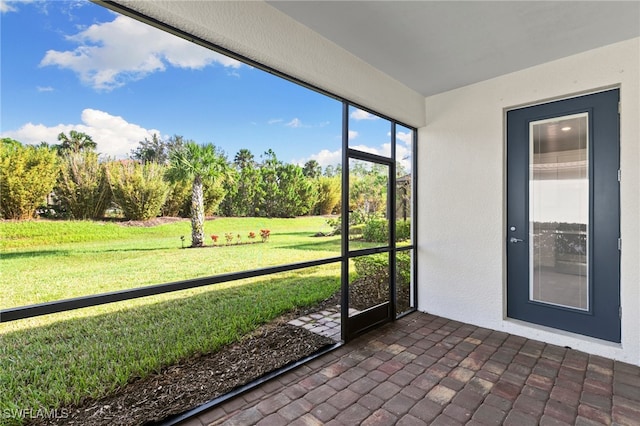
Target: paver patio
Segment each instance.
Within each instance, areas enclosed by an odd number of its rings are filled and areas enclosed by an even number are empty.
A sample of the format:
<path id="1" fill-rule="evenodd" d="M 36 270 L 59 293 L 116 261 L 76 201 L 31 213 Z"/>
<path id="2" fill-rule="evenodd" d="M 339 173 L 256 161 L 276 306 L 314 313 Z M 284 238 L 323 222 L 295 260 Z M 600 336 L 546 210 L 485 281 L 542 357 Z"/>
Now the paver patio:
<path id="1" fill-rule="evenodd" d="M 414 313 L 371 332 L 341 347 L 181 424 L 186 426 L 217 425 L 423 425 L 595 425 L 605 424 L 640 425 L 640 367 L 533 340 L 470 325 L 423 313 Z"/>

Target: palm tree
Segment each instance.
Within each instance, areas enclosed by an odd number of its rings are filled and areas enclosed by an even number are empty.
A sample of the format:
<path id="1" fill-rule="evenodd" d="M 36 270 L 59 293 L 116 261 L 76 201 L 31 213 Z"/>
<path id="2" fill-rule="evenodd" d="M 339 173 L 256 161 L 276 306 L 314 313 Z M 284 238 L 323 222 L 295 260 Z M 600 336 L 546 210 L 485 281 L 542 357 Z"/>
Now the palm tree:
<path id="1" fill-rule="evenodd" d="M 192 184 L 191 218 L 192 232 L 192 247 L 201 247 L 204 242 L 204 204 L 203 181 L 214 181 L 222 177 L 227 177 L 227 163 L 223 154 L 212 144 L 200 145 L 190 140 L 178 149 L 171 151 L 170 158 L 170 166 L 168 172 L 168 176 L 171 181 L 190 180 Z"/>
<path id="2" fill-rule="evenodd" d="M 57 139 L 61 142 L 58 149 L 62 152 L 71 152 L 92 151 L 97 148 L 97 143 L 93 141 L 91 136 L 87 134 L 73 130 L 70 131 L 68 136 L 63 132 L 58 135 Z"/>
<path id="3" fill-rule="evenodd" d="M 247 149 L 244 148 L 239 150 L 234 159 L 234 163 L 239 170 L 242 170 L 250 166 L 254 166 L 255 164 L 254 159 L 254 155 Z"/>

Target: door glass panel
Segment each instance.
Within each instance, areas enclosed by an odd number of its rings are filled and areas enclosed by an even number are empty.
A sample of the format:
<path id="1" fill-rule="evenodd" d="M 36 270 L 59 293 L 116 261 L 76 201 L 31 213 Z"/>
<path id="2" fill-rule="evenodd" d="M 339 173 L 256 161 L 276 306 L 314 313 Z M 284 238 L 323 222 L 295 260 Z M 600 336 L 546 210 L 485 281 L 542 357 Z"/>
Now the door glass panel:
<path id="1" fill-rule="evenodd" d="M 355 250 L 374 247 L 389 246 L 389 226 L 388 219 L 387 198 L 389 183 L 389 166 L 361 160 L 351 159 L 349 165 L 349 250 Z"/>
<path id="2" fill-rule="evenodd" d="M 530 285 L 529 290 L 530 300 L 583 310 L 589 310 L 588 242 L 589 216 L 589 152 L 588 115 L 584 113 L 530 123 L 529 205 Z"/>
<path id="3" fill-rule="evenodd" d="M 390 286 L 389 261 L 389 253 L 378 253 L 376 254 L 361 256 L 354 258 L 350 261 L 349 286 L 349 317 L 355 316 L 373 307 L 389 302 L 390 296 L 389 290 Z"/>

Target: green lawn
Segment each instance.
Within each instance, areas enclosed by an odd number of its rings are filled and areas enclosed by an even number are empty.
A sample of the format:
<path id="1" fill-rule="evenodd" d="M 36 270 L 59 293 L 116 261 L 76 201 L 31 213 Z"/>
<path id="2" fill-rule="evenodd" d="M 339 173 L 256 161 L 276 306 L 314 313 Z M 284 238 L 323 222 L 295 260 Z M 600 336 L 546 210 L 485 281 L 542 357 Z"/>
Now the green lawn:
<path id="1" fill-rule="evenodd" d="M 81 221 L 69 222 L 47 221 L 0 222 L 0 286 L 3 290 L 0 307 L 6 308 L 187 279 L 336 256 L 340 254 L 340 237 L 312 237 L 316 232 L 331 230 L 323 217 L 305 217 L 292 219 L 224 218 L 206 221 L 205 235 L 219 235 L 218 245 L 225 243 L 224 233 L 241 234 L 243 243 L 249 241 L 248 232 L 255 232 L 259 241 L 259 229 L 270 229 L 271 235 L 268 243 L 199 249 L 181 249 L 181 236 L 185 236 L 185 246 L 190 245 L 190 221 L 185 221 L 153 227 L 129 227 L 116 223 Z M 212 245 L 212 241 L 208 236 L 205 244 Z"/>
<path id="2" fill-rule="evenodd" d="M 116 390 L 134 377 L 141 377 L 194 354 L 212 352 L 295 307 L 310 306 L 339 290 L 339 263 L 329 265 L 138 299 L 0 324 L 0 414 L 9 410 L 51 408 L 105 395 Z M 323 217 L 307 217 L 295 219 L 218 219 L 206 222 L 205 232 L 220 235 L 218 242 L 224 242 L 224 232 L 241 233 L 245 242 L 250 231 L 271 230 L 270 242 L 257 244 L 198 249 L 181 249 L 180 235 L 185 235 L 188 244 L 191 229 L 188 221 L 147 228 L 126 227 L 115 223 L 83 222 L 0 222 L 0 284 L 3 308 L 230 272 L 336 256 L 340 253 L 340 237 L 316 238 L 311 235 L 329 229 Z M 0 417 L 0 423 L 19 423 L 18 419 Z"/>

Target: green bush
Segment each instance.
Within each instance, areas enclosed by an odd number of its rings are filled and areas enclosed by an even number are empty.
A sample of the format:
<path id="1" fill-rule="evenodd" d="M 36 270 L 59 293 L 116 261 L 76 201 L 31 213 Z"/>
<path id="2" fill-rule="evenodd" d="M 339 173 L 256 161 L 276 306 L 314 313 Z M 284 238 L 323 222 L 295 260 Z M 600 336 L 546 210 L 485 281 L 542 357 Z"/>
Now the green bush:
<path id="1" fill-rule="evenodd" d="M 223 184 L 220 180 L 215 181 L 205 181 L 203 186 L 204 206 L 205 215 L 212 215 L 218 212 L 221 203 L 225 195 Z M 191 197 L 189 197 L 188 200 L 189 206 L 191 203 Z"/>
<path id="2" fill-rule="evenodd" d="M 354 258 L 355 270 L 359 277 L 364 278 L 370 278 L 376 282 L 380 282 L 388 280 L 389 276 L 389 257 L 388 253 L 381 253 Z M 396 253 L 396 267 L 398 272 L 397 281 L 398 286 L 410 284 L 411 262 L 410 252 L 406 251 Z"/>
<path id="3" fill-rule="evenodd" d="M 190 217 L 190 206 L 192 186 L 191 183 L 185 180 L 186 181 L 176 181 L 169 184 L 169 191 L 161 211 L 162 216 L 171 217 Z"/>
<path id="4" fill-rule="evenodd" d="M 315 208 L 316 214 L 325 215 L 331 214 L 339 203 L 341 195 L 341 184 L 340 177 L 328 177 L 322 176 L 317 180 L 318 198 Z"/>
<path id="5" fill-rule="evenodd" d="M 154 163 L 142 164 L 132 161 L 112 162 L 108 168 L 108 179 L 113 195 L 114 202 L 121 208 L 125 217 L 130 220 L 147 220 L 159 216 L 166 199 L 169 189 L 169 185 L 164 179 L 164 166 Z"/>
<path id="6" fill-rule="evenodd" d="M 329 226 L 333 228 L 331 235 L 340 235 L 342 230 L 342 225 L 341 216 L 337 216 L 339 217 L 327 219 L 326 221 Z M 355 224 L 350 222 L 349 227 L 349 235 L 358 238 L 362 238 L 363 232 L 365 227 L 365 223 L 359 223 Z"/>
<path id="7" fill-rule="evenodd" d="M 54 192 L 60 215 L 76 219 L 84 219 L 99 218 L 103 216 L 111 201 L 111 192 L 108 184 L 104 165 L 99 163 L 97 153 L 89 151 L 71 152 L 62 153 L 59 173 Z"/>
<path id="8" fill-rule="evenodd" d="M 349 235 L 358 236 L 362 236 L 365 225 L 366 224 L 359 224 L 357 225 L 353 225 L 349 227 Z"/>
<path id="9" fill-rule="evenodd" d="M 10 219 L 27 219 L 35 217 L 36 209 L 45 203 L 46 196 L 52 191 L 55 183 L 58 164 L 56 153 L 47 147 L 24 146 L 20 143 L 11 139 L 2 139 L 0 146 L 0 212 L 3 218 Z"/>
<path id="10" fill-rule="evenodd" d="M 396 220 L 396 241 L 402 241 L 409 240 L 411 236 L 411 224 L 410 220 Z"/>
<path id="11" fill-rule="evenodd" d="M 363 228 L 362 235 L 364 240 L 369 242 L 388 243 L 388 222 L 384 219 L 372 219 L 367 221 Z M 410 221 L 398 220 L 396 223 L 396 242 L 410 239 L 411 235 L 411 228 Z"/>
<path id="12" fill-rule="evenodd" d="M 359 277 L 364 278 L 369 278 L 377 282 L 385 281 L 389 279 L 388 270 L 389 265 L 388 258 L 389 257 L 388 253 L 380 253 L 378 254 L 368 255 L 354 258 L 355 270 Z"/>
<path id="13" fill-rule="evenodd" d="M 367 221 L 363 229 L 363 239 L 366 241 L 371 242 L 388 243 L 388 227 L 387 220 L 383 219 L 372 219 Z"/>
<path id="14" fill-rule="evenodd" d="M 398 273 L 396 278 L 398 287 L 405 286 L 409 286 L 411 282 L 411 259 L 410 252 L 404 251 L 397 253 L 396 258 L 396 266 Z"/>

